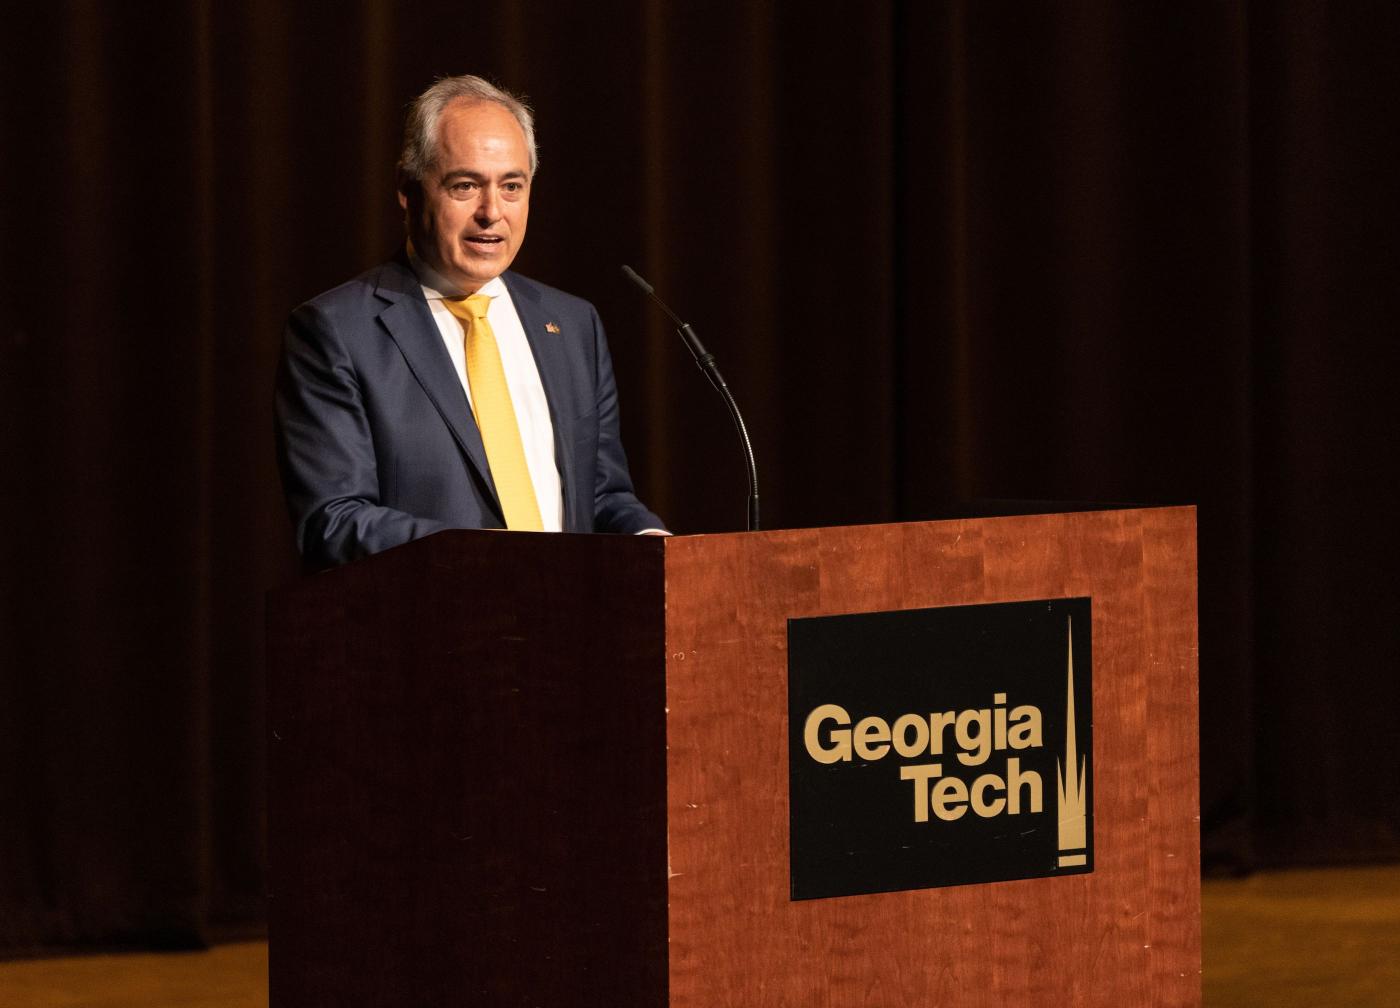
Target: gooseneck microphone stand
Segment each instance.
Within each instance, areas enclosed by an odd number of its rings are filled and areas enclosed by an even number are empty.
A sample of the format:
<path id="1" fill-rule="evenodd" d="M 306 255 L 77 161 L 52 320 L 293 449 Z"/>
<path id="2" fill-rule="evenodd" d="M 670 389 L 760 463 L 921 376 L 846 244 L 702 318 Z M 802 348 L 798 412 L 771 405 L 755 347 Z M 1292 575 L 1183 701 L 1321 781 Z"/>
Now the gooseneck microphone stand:
<path id="1" fill-rule="evenodd" d="M 748 478 L 747 527 L 749 531 L 758 531 L 760 527 L 758 488 L 755 457 L 748 431 L 739 409 L 716 365 L 714 356 L 706 350 L 690 324 L 686 323 L 663 301 L 655 293 L 653 287 L 628 266 L 622 265 L 622 272 L 656 303 L 676 325 L 678 332 L 700 369 L 723 399 L 739 434 L 745 457 Z"/>

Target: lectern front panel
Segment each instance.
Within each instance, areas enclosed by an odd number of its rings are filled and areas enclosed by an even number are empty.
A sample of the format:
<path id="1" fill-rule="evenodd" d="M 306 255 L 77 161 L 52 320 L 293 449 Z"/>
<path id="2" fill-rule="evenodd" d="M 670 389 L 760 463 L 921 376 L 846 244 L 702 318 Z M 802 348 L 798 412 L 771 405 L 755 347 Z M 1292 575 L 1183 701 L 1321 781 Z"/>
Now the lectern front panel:
<path id="1" fill-rule="evenodd" d="M 685 538 L 666 543 L 670 1004 L 690 1006 L 811 1006 L 1196 1005 L 1200 1003 L 1196 710 L 1195 513 L 1187 507 Z M 804 736 L 789 703 L 790 620 L 884 613 L 896 625 L 916 610 L 1078 599 L 1091 622 L 1091 712 L 1092 756 L 1039 752 L 1064 708 L 1047 701 L 1035 717 L 998 685 L 995 663 L 962 672 L 986 678 L 986 704 L 928 711 L 928 697 L 857 712 L 816 711 L 809 751 L 793 751 Z M 910 800 L 864 807 L 928 840 L 917 856 L 894 855 L 908 889 L 794 899 L 790 789 L 793 759 L 841 760 L 845 744 L 852 760 L 901 777 L 878 785 Z M 1037 878 L 1009 870 L 1002 881 L 958 881 L 957 819 L 984 815 L 977 828 L 1056 830 L 1051 863 Z M 1062 823 L 1081 775 L 1092 784 L 1092 857 L 1072 841 L 1088 824 Z M 854 674 L 890 675 L 888 664 L 846 656 Z M 1069 700 L 1068 659 L 1062 652 L 1052 673 Z M 1021 802 L 1022 819 L 1007 810 L 1014 779 Z M 829 796 L 831 817 L 851 812 Z M 803 811 L 820 819 L 820 795 Z M 849 857 L 868 854 L 853 840 Z M 914 788 L 930 788 L 921 807 Z M 930 668 L 950 656 L 929 654 Z M 825 849 L 826 864 L 843 852 Z"/>

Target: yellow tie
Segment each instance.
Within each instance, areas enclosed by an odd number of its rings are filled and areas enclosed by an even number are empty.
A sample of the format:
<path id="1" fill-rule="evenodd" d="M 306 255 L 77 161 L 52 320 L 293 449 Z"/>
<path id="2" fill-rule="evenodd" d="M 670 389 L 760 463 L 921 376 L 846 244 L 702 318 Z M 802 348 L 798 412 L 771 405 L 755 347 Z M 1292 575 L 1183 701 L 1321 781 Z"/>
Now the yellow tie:
<path id="1" fill-rule="evenodd" d="M 509 530 L 542 531 L 543 526 L 496 340 L 486 315 L 492 298 L 480 293 L 464 298 L 444 299 L 444 305 L 464 326 L 466 369 L 475 419 L 482 436 L 489 466 Z"/>

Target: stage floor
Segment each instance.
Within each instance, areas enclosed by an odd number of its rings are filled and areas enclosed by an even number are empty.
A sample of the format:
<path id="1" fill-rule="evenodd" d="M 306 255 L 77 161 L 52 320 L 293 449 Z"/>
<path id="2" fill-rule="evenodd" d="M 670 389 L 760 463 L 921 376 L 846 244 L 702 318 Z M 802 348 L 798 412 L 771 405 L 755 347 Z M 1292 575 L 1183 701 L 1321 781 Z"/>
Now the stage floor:
<path id="1" fill-rule="evenodd" d="M 1204 1008 L 1392 1008 L 1400 1003 L 1400 866 L 1303 870 L 1260 874 L 1241 880 L 1208 880 L 1204 885 Z M 260 1008 L 267 1005 L 265 942 L 224 945 L 202 953 L 104 955 L 0 963 L 0 1007 L 21 1008 Z"/>

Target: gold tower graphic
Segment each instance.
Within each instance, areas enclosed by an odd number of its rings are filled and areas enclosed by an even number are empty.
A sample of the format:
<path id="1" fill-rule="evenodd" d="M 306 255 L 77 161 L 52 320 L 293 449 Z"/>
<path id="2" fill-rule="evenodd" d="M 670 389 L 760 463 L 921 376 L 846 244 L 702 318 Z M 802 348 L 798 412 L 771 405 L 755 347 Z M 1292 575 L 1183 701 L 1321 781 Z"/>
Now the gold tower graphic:
<path id="1" fill-rule="evenodd" d="M 1087 797 L 1086 784 L 1087 758 L 1080 755 L 1077 748 L 1074 693 L 1072 621 L 1067 619 L 1067 655 L 1066 744 L 1063 762 L 1057 759 L 1058 823 L 1058 845 L 1060 852 L 1057 863 L 1060 868 L 1087 865 Z M 1070 770 L 1066 780 L 1066 768 Z"/>

